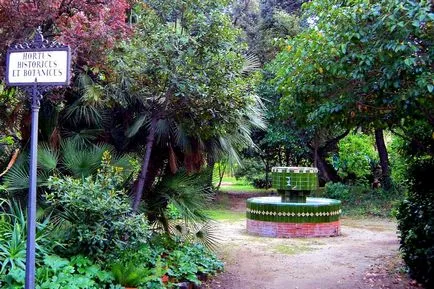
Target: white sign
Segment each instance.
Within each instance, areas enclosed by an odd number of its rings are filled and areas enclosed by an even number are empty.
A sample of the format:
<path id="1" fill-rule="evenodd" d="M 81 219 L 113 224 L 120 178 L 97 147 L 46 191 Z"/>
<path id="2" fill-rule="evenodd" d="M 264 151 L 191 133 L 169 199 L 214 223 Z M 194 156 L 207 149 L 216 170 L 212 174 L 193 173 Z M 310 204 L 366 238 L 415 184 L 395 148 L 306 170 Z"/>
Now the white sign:
<path id="1" fill-rule="evenodd" d="M 70 55 L 69 48 L 58 48 L 55 50 L 38 50 L 12 51 L 8 53 L 7 60 L 7 75 L 6 80 L 8 85 L 15 86 L 31 85 L 31 84 L 35 83 L 55 85 L 65 85 L 69 83 L 70 71 Z"/>

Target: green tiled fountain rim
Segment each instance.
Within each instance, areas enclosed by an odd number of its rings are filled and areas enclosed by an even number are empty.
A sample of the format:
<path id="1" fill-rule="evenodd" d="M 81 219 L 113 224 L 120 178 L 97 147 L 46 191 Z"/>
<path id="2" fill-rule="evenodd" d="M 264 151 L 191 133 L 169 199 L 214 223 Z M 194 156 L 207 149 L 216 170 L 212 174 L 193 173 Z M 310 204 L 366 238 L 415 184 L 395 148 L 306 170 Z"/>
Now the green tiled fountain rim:
<path id="1" fill-rule="evenodd" d="M 305 203 L 291 203 L 291 206 L 300 206 L 311 207 L 328 205 L 341 205 L 341 201 L 340 200 L 325 198 L 307 198 Z M 278 206 L 283 206 L 287 207 L 289 203 L 282 203 L 280 197 L 255 197 L 247 199 L 247 205 L 252 204 L 260 204 Z"/>
<path id="2" fill-rule="evenodd" d="M 337 200 L 318 198 L 308 198 L 306 203 L 280 203 L 279 197 L 263 197 L 259 198 L 251 198 L 247 200 L 247 205 L 246 216 L 248 219 L 274 222 L 301 223 L 322 223 L 338 221 L 341 213 L 341 202 Z"/>
<path id="3" fill-rule="evenodd" d="M 317 174 L 318 173 L 318 169 L 314 167 L 272 167 L 271 172 L 282 173 L 313 173 Z"/>

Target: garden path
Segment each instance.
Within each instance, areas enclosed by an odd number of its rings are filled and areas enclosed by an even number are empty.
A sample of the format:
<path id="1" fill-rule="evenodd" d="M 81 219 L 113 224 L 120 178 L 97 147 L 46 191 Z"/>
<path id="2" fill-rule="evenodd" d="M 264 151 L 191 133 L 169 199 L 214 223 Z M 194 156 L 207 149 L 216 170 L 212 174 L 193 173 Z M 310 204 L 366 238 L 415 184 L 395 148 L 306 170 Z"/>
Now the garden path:
<path id="1" fill-rule="evenodd" d="M 225 263 L 225 271 L 206 283 L 202 288 L 211 289 L 320 289 L 339 288 L 346 289 L 385 288 L 396 289 L 417 288 L 418 284 L 408 279 L 402 271 L 402 262 L 398 255 L 399 242 L 397 236 L 396 223 L 383 219 L 364 219 L 342 218 L 342 235 L 338 237 L 305 239 L 280 239 L 249 236 L 245 229 L 245 219 L 219 221 L 217 224 L 218 232 L 221 237 L 221 244 L 218 253 Z M 245 197 L 231 197 L 232 211 L 245 211 Z"/>

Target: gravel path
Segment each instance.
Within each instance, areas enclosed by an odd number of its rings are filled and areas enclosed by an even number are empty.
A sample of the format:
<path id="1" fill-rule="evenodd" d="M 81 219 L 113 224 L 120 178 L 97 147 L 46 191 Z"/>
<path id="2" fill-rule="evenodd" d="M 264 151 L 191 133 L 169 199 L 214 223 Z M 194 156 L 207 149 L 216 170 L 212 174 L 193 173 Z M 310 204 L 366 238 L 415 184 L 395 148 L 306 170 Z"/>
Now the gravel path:
<path id="1" fill-rule="evenodd" d="M 225 221 L 217 223 L 218 231 L 221 238 L 221 245 L 218 253 L 225 263 L 225 271 L 206 283 L 202 288 L 213 289 L 317 289 L 340 288 L 344 289 L 387 288 L 396 289 L 417 288 L 418 284 L 408 279 L 402 271 L 403 266 L 398 253 L 399 244 L 396 231 L 396 224 L 392 221 L 381 219 L 353 219 L 343 218 L 342 223 L 342 235 L 338 237 L 305 239 L 279 239 L 249 236 L 245 231 L 245 220 L 233 222 Z M 233 209 L 238 211 L 243 209 L 243 205 L 234 203 Z"/>

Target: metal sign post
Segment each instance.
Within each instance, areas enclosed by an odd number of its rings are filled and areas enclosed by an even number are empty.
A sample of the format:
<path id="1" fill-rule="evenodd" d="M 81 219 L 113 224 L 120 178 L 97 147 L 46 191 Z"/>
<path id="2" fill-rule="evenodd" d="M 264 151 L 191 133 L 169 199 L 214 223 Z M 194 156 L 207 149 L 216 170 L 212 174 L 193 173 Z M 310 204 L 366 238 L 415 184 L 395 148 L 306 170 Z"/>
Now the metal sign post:
<path id="1" fill-rule="evenodd" d="M 38 28 L 34 38 L 30 43 L 18 44 L 8 49 L 6 63 L 6 84 L 9 86 L 21 86 L 30 94 L 32 115 L 31 122 L 30 174 L 28 200 L 27 231 L 26 264 L 25 289 L 35 289 L 35 258 L 36 214 L 37 168 L 38 121 L 40 102 L 43 93 L 51 88 L 68 85 L 70 77 L 70 50 L 68 46 L 54 42 L 49 42 L 44 39 L 40 28 Z"/>

